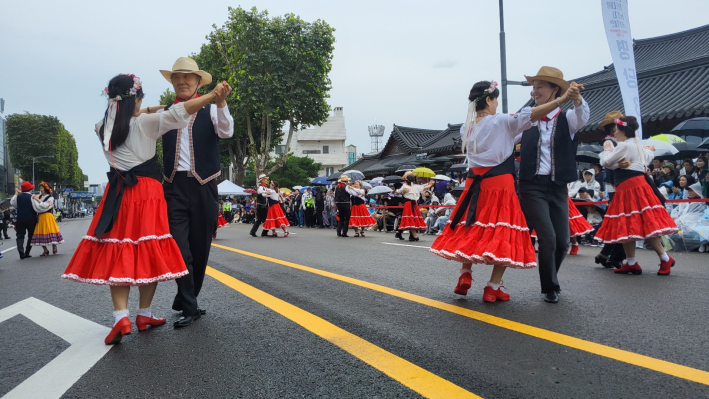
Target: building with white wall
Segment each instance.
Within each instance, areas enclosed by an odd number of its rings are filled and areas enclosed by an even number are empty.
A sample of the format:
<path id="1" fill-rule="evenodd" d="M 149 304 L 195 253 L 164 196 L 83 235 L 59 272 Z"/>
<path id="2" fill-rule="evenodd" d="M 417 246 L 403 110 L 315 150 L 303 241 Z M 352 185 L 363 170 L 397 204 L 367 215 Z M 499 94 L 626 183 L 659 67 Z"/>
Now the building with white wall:
<path id="1" fill-rule="evenodd" d="M 350 162 L 345 144 L 346 136 L 345 121 L 342 107 L 335 107 L 332 114 L 328 118 L 321 126 L 294 132 L 292 137 L 290 150 L 295 156 L 312 158 L 314 161 L 322 164 L 322 168 L 319 173 L 319 176 L 326 176 L 347 166 Z M 276 146 L 274 153 L 271 154 L 272 159 L 286 151 L 285 144 L 287 137 L 287 132 L 285 132 L 284 141 L 280 145 Z"/>

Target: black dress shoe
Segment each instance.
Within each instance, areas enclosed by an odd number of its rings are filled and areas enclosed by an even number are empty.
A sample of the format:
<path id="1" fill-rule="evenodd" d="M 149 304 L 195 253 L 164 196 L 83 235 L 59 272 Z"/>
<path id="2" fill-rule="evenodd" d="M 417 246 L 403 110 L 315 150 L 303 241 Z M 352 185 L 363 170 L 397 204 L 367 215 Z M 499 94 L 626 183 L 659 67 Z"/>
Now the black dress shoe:
<path id="1" fill-rule="evenodd" d="M 346 234 L 345 234 L 340 237 L 351 237 Z"/>
<path id="2" fill-rule="evenodd" d="M 608 268 L 614 267 L 612 268 L 618 269 L 622 267 L 623 261 L 621 260 L 614 259 L 609 257 L 607 261 Z"/>
<path id="3" fill-rule="evenodd" d="M 32 256 L 28 254 L 24 254 L 26 255 L 23 257 L 27 258 L 31 258 Z"/>
<path id="4" fill-rule="evenodd" d="M 173 325 L 175 329 L 183 328 L 188 326 L 192 324 L 194 322 L 200 319 L 201 315 L 200 313 L 195 314 L 197 315 L 187 316 L 183 316 L 178 319 Z"/>
<path id="5" fill-rule="evenodd" d="M 599 254 L 598 256 L 597 254 L 594 260 L 596 264 L 600 264 L 601 265 L 605 268 L 608 268 L 613 267 L 608 264 L 608 258 L 604 258 L 603 256 Z"/>
<path id="6" fill-rule="evenodd" d="M 551 291 L 547 293 L 546 293 L 544 297 L 544 301 L 550 303 L 558 303 L 559 299 L 559 294 L 555 291 Z"/>
<path id="7" fill-rule="evenodd" d="M 250 233 L 250 234 L 252 237 L 256 237 L 258 236 L 254 233 Z"/>

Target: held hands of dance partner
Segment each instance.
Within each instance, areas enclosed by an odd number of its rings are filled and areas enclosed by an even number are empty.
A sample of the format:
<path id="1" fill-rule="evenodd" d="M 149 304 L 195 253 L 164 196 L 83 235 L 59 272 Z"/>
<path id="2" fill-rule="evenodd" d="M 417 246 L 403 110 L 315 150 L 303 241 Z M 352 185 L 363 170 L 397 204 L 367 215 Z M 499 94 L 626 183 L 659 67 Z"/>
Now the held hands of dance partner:
<path id="1" fill-rule="evenodd" d="M 575 82 L 571 82 L 570 86 L 562 96 L 545 104 L 532 108 L 531 120 L 536 122 L 563 104 L 569 101 L 573 102 L 575 107 L 578 107 L 582 105 L 582 99 L 580 91 L 584 89 L 583 84 L 578 84 Z"/>
<path id="2" fill-rule="evenodd" d="M 222 82 L 217 84 L 209 94 L 185 102 L 186 111 L 190 114 L 192 114 L 196 112 L 204 106 L 214 101 L 219 109 L 226 106 L 226 99 L 233 89 L 231 87 L 226 81 Z M 157 106 L 151 106 L 140 110 L 139 113 L 148 113 L 146 114 L 154 113 L 161 109 L 165 109 L 165 105 L 161 105 Z M 189 103 L 198 99 L 209 100 L 205 103 L 200 102 L 198 103 L 194 103 L 191 105 L 199 104 L 201 105 L 192 111 L 188 106 Z"/>

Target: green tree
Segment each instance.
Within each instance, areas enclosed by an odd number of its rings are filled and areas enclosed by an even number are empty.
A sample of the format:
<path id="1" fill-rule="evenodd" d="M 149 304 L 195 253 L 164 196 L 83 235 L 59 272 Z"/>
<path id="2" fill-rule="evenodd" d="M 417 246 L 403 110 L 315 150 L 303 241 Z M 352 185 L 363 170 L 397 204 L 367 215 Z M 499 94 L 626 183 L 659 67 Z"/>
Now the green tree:
<path id="1" fill-rule="evenodd" d="M 21 176 L 24 180 L 32 180 L 32 174 L 33 158 L 40 156 L 52 156 L 52 158 L 40 158 L 35 160 L 35 177 L 38 182 L 43 180 L 73 187 L 78 189 L 82 187 L 85 176 L 78 164 L 78 153 L 74 137 L 65 128 L 56 117 L 25 113 L 27 114 L 15 114 L 8 116 L 6 128 L 8 150 L 13 166 L 20 170 Z"/>
<path id="2" fill-rule="evenodd" d="M 297 157 L 291 153 L 287 155 L 286 160 L 282 166 L 273 172 L 269 174 L 270 179 L 278 182 L 280 187 L 284 187 L 291 188 L 296 185 L 307 186 L 313 177 L 317 176 L 322 167 L 322 163 L 316 163 L 312 158 L 306 157 Z M 253 172 L 249 171 L 245 177 L 250 181 L 256 181 L 256 176 Z M 269 162 L 266 168 L 271 168 L 278 162 L 274 160 Z"/>
<path id="3" fill-rule="evenodd" d="M 246 169 L 250 168 L 255 176 L 261 173 L 269 174 L 286 164 L 288 150 L 273 163 L 270 158 L 270 151 L 283 140 L 282 128 L 287 124 L 289 128 L 285 138 L 285 145 L 289 150 L 293 132 L 315 125 L 321 125 L 328 117 L 329 107 L 326 101 L 331 85 L 329 75 L 334 47 L 334 30 L 326 22 L 319 20 L 309 23 L 292 14 L 270 19 L 268 13 L 230 7 L 228 21 L 220 28 L 213 24 L 214 31 L 207 36 L 208 43 L 203 45 L 199 54 L 193 55 L 198 64 L 214 76 L 214 84 L 226 80 L 235 90 L 227 101 L 235 123 L 235 136 L 222 144 L 235 168 L 237 184 L 243 184 Z M 205 92 L 213 87 L 204 87 Z"/>

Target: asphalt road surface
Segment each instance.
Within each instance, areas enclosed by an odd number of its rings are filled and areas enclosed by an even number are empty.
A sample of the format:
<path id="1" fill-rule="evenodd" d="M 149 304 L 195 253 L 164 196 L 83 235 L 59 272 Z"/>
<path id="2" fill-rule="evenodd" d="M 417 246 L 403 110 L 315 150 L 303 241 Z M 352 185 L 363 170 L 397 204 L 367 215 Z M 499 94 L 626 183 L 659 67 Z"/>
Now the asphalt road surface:
<path id="1" fill-rule="evenodd" d="M 159 284 L 152 311 L 169 319 L 166 325 L 138 333 L 137 328 L 118 345 L 106 347 L 102 341 L 113 321 L 109 288 L 59 279 L 89 224 L 89 219 L 61 223 L 65 241 L 56 256 L 40 257 L 41 249 L 33 249 L 34 257 L 20 261 L 12 239 L 3 241 L 4 258 L 0 262 L 0 396 L 39 398 L 89 398 L 138 397 L 177 398 L 466 398 L 709 398 L 709 254 L 672 253 L 678 263 L 668 278 L 655 275 L 659 262 L 653 252 L 638 251 L 644 275 L 617 275 L 592 263 L 598 248 L 582 247 L 578 256 L 568 256 L 559 275 L 563 290 L 560 303 L 550 304 L 541 301 L 537 270 L 508 270 L 503 282 L 513 298 L 507 303 L 484 304 L 481 293 L 490 273 L 490 266 L 473 266 L 474 284 L 466 298 L 453 294 L 460 266 L 427 252 L 434 237 L 425 235 L 416 243 L 396 240 L 393 234 L 369 232 L 365 238 L 337 238 L 333 230 L 292 228 L 289 238 L 251 238 L 246 225 L 231 225 L 220 229 L 210 256 L 208 275 L 199 301 L 208 314 L 187 329 L 175 330 L 170 324 L 180 316 L 169 308 L 176 289 L 174 281 Z M 130 298 L 131 320 L 138 309 L 136 288 Z"/>

